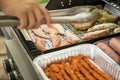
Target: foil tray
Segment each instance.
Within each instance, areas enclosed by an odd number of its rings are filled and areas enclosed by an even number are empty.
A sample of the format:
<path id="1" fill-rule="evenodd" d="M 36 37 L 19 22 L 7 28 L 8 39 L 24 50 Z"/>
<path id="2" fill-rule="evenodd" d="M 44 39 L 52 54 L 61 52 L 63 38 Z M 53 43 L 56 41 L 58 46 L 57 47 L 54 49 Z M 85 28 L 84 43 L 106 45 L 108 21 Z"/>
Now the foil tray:
<path id="1" fill-rule="evenodd" d="M 35 44 L 35 40 L 34 40 L 36 36 L 31 30 L 21 30 L 21 31 L 27 41 L 28 40 L 33 41 Z M 77 37 L 81 40 L 77 42 L 82 42 L 82 40 L 80 38 L 81 36 L 76 35 L 73 30 L 72 28 L 74 27 L 70 26 L 70 23 L 69 25 L 67 24 L 57 24 L 55 25 L 62 26 L 66 32 L 67 31 L 68 31 L 77 36 Z M 53 48 L 52 44 L 51 39 L 46 39 L 46 43 L 45 48 L 47 50 L 53 49 Z M 57 35 L 63 40 L 66 40 L 66 36 L 64 35 L 59 35 L 61 34 Z M 48 36 L 49 36 L 49 34 L 45 34 Z"/>
<path id="2" fill-rule="evenodd" d="M 48 64 L 49 64 L 54 61 L 58 61 L 59 60 L 68 58 L 70 56 L 74 56 L 78 55 L 83 54 L 86 56 L 90 57 L 90 61 L 91 60 L 103 71 L 109 75 L 115 80 L 120 80 L 120 67 L 110 58 L 101 50 L 99 48 L 92 44 L 83 44 L 81 45 L 80 45 L 72 47 L 57 51 L 46 54 L 36 57 L 33 61 L 33 62 L 35 66 L 36 70 L 40 76 L 41 79 L 45 80 L 49 80 L 43 70 L 43 67 L 44 69 L 47 65 Z"/>

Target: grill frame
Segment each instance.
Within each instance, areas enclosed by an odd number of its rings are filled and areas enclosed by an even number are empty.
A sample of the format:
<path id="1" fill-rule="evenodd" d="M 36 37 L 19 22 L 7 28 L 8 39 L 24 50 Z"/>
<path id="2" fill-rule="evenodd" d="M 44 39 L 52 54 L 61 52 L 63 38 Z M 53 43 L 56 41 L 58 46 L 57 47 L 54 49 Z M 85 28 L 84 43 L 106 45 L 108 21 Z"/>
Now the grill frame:
<path id="1" fill-rule="evenodd" d="M 97 41 L 105 39 L 110 38 L 117 36 L 119 36 L 120 34 L 120 33 L 117 33 L 109 35 L 99 38 L 94 39 L 87 41 L 80 42 L 73 44 L 60 47 L 47 50 L 43 52 L 40 52 L 32 41 L 26 40 L 21 31 L 15 27 L 13 27 L 13 29 L 17 35 L 22 44 L 28 53 L 28 54 L 33 61 L 34 59 L 35 58 L 40 55 L 50 53 L 48 52 L 53 52 L 59 50 L 71 47 L 82 44 L 89 43 L 93 44 L 94 43 Z M 47 4 L 46 8 L 48 8 L 49 10 L 50 6 L 52 6 L 52 2 L 53 3 L 55 4 L 56 0 L 52 0 Z M 69 6 L 63 7 L 65 8 L 75 6 L 73 5 Z M 105 4 L 102 2 L 98 2 L 100 3 L 96 3 L 98 4 L 102 3 L 103 6 Z M 108 3 L 110 3 L 105 0 L 104 1 Z M 91 3 L 95 5 L 97 4 L 95 3 Z M 56 8 L 57 10 L 57 7 L 54 7 L 55 10 Z M 54 9 L 53 8 L 53 7 L 50 8 Z M 63 6 L 59 7 L 60 8 Z M 61 1 L 63 0 L 59 0 Z M 84 3 L 83 5 L 85 5 Z"/>
<path id="2" fill-rule="evenodd" d="M 92 44 L 96 42 L 97 41 L 109 38 L 115 37 L 120 35 L 120 33 L 116 33 L 116 34 L 109 35 L 99 38 L 94 39 L 92 40 L 80 42 L 73 44 L 60 47 L 47 50 L 43 52 L 41 52 L 37 49 L 35 45 L 32 41 L 26 40 L 22 33 L 19 29 L 15 28 L 13 28 L 19 39 L 26 50 L 27 51 L 29 56 L 30 56 L 33 61 L 34 59 L 35 58 L 40 55 L 50 53 L 48 52 L 53 52 L 59 50 L 60 50 L 71 47 L 76 46 L 82 44 L 88 43 Z M 34 49 L 33 50 L 33 48 L 34 48 Z"/>
<path id="3" fill-rule="evenodd" d="M 18 37 L 25 49 L 28 53 L 30 57 L 32 60 L 39 55 L 43 53 L 39 51 L 38 50 L 32 41 L 27 41 L 20 30 L 15 27 L 13 29 L 17 35 Z M 31 46 L 34 48 L 34 51 L 32 51 Z M 37 55 L 36 56 L 36 54 L 37 54 Z"/>

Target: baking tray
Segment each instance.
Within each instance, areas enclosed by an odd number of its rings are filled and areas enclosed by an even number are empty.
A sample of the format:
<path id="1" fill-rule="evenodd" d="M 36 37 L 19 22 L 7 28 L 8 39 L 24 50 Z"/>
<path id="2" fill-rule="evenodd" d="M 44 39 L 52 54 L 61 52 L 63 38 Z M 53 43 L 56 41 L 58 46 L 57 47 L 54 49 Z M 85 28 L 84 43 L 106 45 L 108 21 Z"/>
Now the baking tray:
<path id="1" fill-rule="evenodd" d="M 80 54 L 84 54 L 84 55 L 89 57 L 96 65 L 106 73 L 111 76 L 114 80 L 120 80 L 120 67 L 116 65 L 117 64 L 102 51 L 99 48 L 92 44 L 83 44 L 81 45 L 80 45 L 72 47 L 57 51 L 46 54 L 36 57 L 33 61 L 34 64 L 37 72 L 38 72 L 41 77 L 41 79 L 45 80 L 49 80 L 45 74 L 43 70 L 43 68 L 44 68 L 53 61 L 55 61 L 68 58 L 68 56 L 75 56 Z"/>

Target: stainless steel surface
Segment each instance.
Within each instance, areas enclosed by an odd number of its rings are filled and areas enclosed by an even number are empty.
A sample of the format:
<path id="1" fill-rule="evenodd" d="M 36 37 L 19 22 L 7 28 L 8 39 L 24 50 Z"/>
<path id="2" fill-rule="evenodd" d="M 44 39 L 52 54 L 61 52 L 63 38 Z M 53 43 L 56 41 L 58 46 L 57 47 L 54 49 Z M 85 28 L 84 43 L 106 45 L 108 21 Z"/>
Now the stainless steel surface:
<path id="1" fill-rule="evenodd" d="M 111 5 L 110 4 L 106 4 L 104 8 L 106 10 L 111 13 L 120 17 L 120 11 L 115 8 Z"/>
<path id="2" fill-rule="evenodd" d="M 84 44 L 80 45 L 72 47 L 57 51 L 46 54 L 39 56 L 36 58 L 35 58 L 33 62 L 41 75 L 42 75 L 43 79 L 44 80 L 49 80 L 43 70 L 43 69 L 47 67 L 48 63 L 49 65 L 50 63 L 56 61 L 54 62 L 68 58 L 70 56 L 76 56 L 81 54 L 89 57 L 90 59 L 91 60 L 103 71 L 108 74 L 114 79 L 112 80 L 120 80 L 120 69 L 118 65 L 110 58 L 101 50 L 97 47 L 95 45 L 89 44 Z M 113 72 L 114 70 L 114 74 Z"/>
<path id="3" fill-rule="evenodd" d="M 5 20 L 3 16 L 1 19 L 0 17 L 0 27 L 12 26 L 15 27 L 13 26 L 18 26 L 20 23 L 18 19 L 12 19 L 12 17 L 9 17 L 6 19 Z M 3 21 L 2 19 L 3 17 Z"/>
<path id="4" fill-rule="evenodd" d="M 99 18 L 100 14 L 99 16 L 99 13 L 95 12 L 80 12 L 82 13 L 78 13 L 74 15 L 66 16 L 55 17 L 51 17 L 52 22 L 55 23 L 83 23 L 93 21 Z"/>
<path id="5" fill-rule="evenodd" d="M 77 6 L 73 7 L 65 9 L 53 10 L 49 11 L 50 15 L 51 16 L 55 17 L 60 16 L 65 16 L 74 15 L 81 12 L 87 12 L 92 11 L 90 10 L 94 8 L 93 7 L 87 6 Z"/>
<path id="6" fill-rule="evenodd" d="M 97 19 L 99 16 L 99 14 L 95 12 L 90 12 L 91 9 L 93 9 L 88 7 L 82 6 L 80 7 L 79 5 L 78 7 L 74 7 L 66 9 L 56 10 L 49 11 L 49 15 L 50 13 L 52 23 L 66 23 L 73 22 L 80 23 L 89 22 L 89 21 Z M 18 19 L 13 17 L 7 16 L 0 16 L 0 27 L 12 26 L 15 27 L 13 26 L 18 26 L 20 23 Z M 44 20 L 43 23 L 44 25 Z M 85 13 L 82 13 L 83 12 Z"/>
<path id="7" fill-rule="evenodd" d="M 27 53 L 24 49 L 19 43 L 17 40 L 7 40 L 6 43 L 6 45 L 9 51 L 12 56 L 14 61 L 15 61 L 16 64 L 19 69 L 20 72 L 24 79 L 25 80 L 39 80 L 39 79 L 33 67 L 32 62 Z"/>
<path id="8" fill-rule="evenodd" d="M 12 36 L 10 32 L 10 27 L 1 27 L 0 29 L 1 29 L 5 37 L 5 38 L 10 39 L 11 39 Z"/>

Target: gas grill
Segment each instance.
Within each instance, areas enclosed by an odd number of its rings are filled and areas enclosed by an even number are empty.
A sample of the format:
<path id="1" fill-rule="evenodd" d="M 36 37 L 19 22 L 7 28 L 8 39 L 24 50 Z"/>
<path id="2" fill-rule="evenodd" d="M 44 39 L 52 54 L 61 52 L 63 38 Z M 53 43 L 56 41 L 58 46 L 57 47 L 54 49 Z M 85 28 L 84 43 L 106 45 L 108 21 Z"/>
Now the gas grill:
<path id="1" fill-rule="evenodd" d="M 31 39 L 29 35 L 26 32 L 28 31 L 24 30 L 22 31 L 18 29 L 15 27 L 3 27 L 2 30 L 8 40 L 6 42 L 6 46 L 8 55 L 8 59 L 3 62 L 5 69 L 6 72 L 10 80 L 41 80 L 39 75 L 37 71 L 34 66 L 32 61 L 38 56 L 46 54 L 50 52 L 52 52 L 60 50 L 74 46 L 86 43 L 92 43 L 92 44 L 97 41 L 100 40 L 107 38 L 113 37 L 115 36 L 119 36 L 120 34 L 120 33 L 118 33 L 114 34 L 99 38 L 87 41 L 80 42 L 73 44 L 61 47 L 49 49 L 43 52 L 40 52 L 36 47 L 34 43 Z M 50 10 L 57 9 L 62 9 L 71 7 L 75 6 L 86 5 L 101 5 L 105 7 L 103 8 L 113 14 L 120 16 L 120 4 L 119 0 L 102 0 L 104 1 L 96 0 L 78 0 L 50 0 L 46 7 L 47 8 Z M 65 25 L 68 29 L 69 25 L 67 23 L 66 24 L 62 24 L 65 28 Z M 118 20 L 118 24 L 120 24 L 119 19 Z M 70 30 L 72 30 L 71 28 Z"/>

